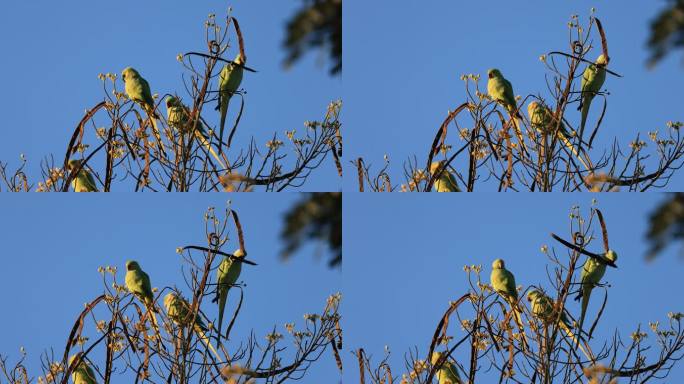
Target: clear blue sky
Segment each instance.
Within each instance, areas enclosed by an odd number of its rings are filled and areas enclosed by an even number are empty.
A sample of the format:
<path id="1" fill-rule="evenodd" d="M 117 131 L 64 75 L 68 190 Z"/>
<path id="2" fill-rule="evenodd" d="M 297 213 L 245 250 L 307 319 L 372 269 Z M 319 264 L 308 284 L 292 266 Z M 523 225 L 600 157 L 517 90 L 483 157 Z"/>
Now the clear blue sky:
<path id="1" fill-rule="evenodd" d="M 522 287 L 535 284 L 550 288 L 546 276 L 546 257 L 539 252 L 542 245 L 554 247 L 559 255 L 564 255 L 562 246 L 550 239 L 550 231 L 568 239 L 570 207 L 578 203 L 587 214 L 593 197 L 597 197 L 607 223 L 611 247 L 619 253 L 618 270 L 610 269 L 604 278 L 612 285 L 602 325 L 597 326 L 596 339 L 604 337 L 616 328 L 627 338 L 637 325 L 656 320 L 666 323 L 668 311 L 684 312 L 681 299 L 672 293 L 672 282 L 680 280 L 684 265 L 677 246 L 668 249 L 651 264 L 644 261 L 646 246 L 644 239 L 647 215 L 665 196 L 661 194 L 639 195 L 573 195 L 569 194 L 506 196 L 483 193 L 451 198 L 442 194 L 378 194 L 366 195 L 346 193 L 344 207 L 345 293 L 346 343 L 352 351 L 362 346 L 377 364 L 382 358 L 385 344 L 393 353 L 390 360 L 395 378 L 404 370 L 404 353 L 417 346 L 421 354 L 426 354 L 433 333 L 450 300 L 455 300 L 467 291 L 466 275 L 462 270 L 463 265 L 482 264 L 483 279 L 488 282 L 491 262 L 502 257 Z M 684 366 L 680 362 L 666 382 L 683 382 Z M 345 370 L 345 382 L 358 382 L 358 370 Z M 579 307 L 573 300 L 569 309 L 574 315 Z M 596 314 L 597 307 L 591 304 L 589 313 Z M 353 283 L 349 283 L 346 276 L 353 276 Z M 487 374 L 482 373 L 480 379 L 486 381 Z M 597 251 L 603 247 L 596 243 Z"/>
<path id="2" fill-rule="evenodd" d="M 684 120 L 680 95 L 673 90 L 684 88 L 684 67 L 681 63 L 682 51 L 676 51 L 650 72 L 645 66 L 649 23 L 667 2 L 661 1 L 634 1 L 625 6 L 624 2 L 590 1 L 537 1 L 516 2 L 506 1 L 474 2 L 434 1 L 398 6 L 391 0 L 380 0 L 371 2 L 349 1 L 345 4 L 344 60 L 345 64 L 344 83 L 348 109 L 346 143 L 347 153 L 354 158 L 361 155 L 378 170 L 383 164 L 383 155 L 388 154 L 392 163 L 391 175 L 395 184 L 403 180 L 403 161 L 414 154 L 423 163 L 436 132 L 448 112 L 467 100 L 461 74 L 473 73 L 482 75 L 481 89 L 486 88 L 486 70 L 496 66 L 512 84 L 517 95 L 540 94 L 548 97 L 544 65 L 539 60 L 540 55 L 553 50 L 568 50 L 568 22 L 571 14 L 578 14 L 586 24 L 591 6 L 595 8 L 607 32 L 611 58 L 610 67 L 625 77 L 621 79 L 609 76 L 604 86 L 611 92 L 604 128 L 594 142 L 602 147 L 615 136 L 632 140 L 636 132 L 663 131 L 667 120 Z M 684 175 L 680 172 L 671 182 L 667 190 L 683 190 Z M 356 190 L 356 180 L 347 180 L 344 188 Z M 567 116 L 573 123 L 579 120 L 579 112 Z M 463 169 L 466 163 L 457 162 L 457 168 Z M 451 141 L 457 149 L 457 141 L 454 135 Z"/>
<path id="3" fill-rule="evenodd" d="M 176 247 L 188 245 L 206 245 L 203 214 L 209 206 L 215 206 L 219 214 L 230 197 L 242 220 L 248 254 L 259 266 L 243 268 L 241 280 L 247 284 L 241 316 L 235 325 L 236 339 L 243 340 L 252 329 L 259 341 L 276 326 L 284 333 L 283 326 L 289 321 L 303 326 L 303 314 L 321 312 L 329 295 L 342 290 L 340 270 L 330 270 L 324 259 L 315 259 L 313 246 L 306 247 L 288 262 L 282 262 L 278 256 L 282 243 L 279 238 L 283 214 L 300 196 L 286 193 L 274 195 L 231 194 L 226 196 L 191 194 L 186 195 L 172 194 L 137 196 L 120 194 L 79 196 L 23 194 L 7 195 L 0 202 L 3 218 L 0 222 L 0 242 L 3 246 L 3 266 L 0 270 L 0 303 L 13 314 L 0 317 L 1 353 L 12 361 L 19 357 L 19 347 L 24 346 L 29 354 L 27 366 L 34 375 L 38 375 L 39 355 L 52 347 L 57 354 L 62 352 L 72 326 L 84 303 L 97 297 L 102 291 L 101 277 L 97 271 L 98 266 L 113 265 L 119 268 L 119 281 L 123 281 L 126 259 L 136 259 L 151 277 L 153 286 L 161 288 L 175 284 L 189 296 L 189 292 L 182 279 L 180 257 L 175 251 Z M 304 382 L 334 382 L 339 376 L 331 353 L 326 352 L 320 362 L 314 365 Z M 208 303 L 203 309 L 210 316 L 216 316 L 215 305 Z M 230 252 L 237 248 L 237 237 L 225 249 Z M 229 309 L 237 303 L 229 297 Z"/>
<path id="4" fill-rule="evenodd" d="M 286 130 L 296 129 L 302 133 L 305 120 L 321 120 L 329 102 L 341 98 L 342 77 L 329 77 L 325 53 L 311 52 L 287 71 L 280 66 L 286 54 L 282 47 L 286 22 L 302 4 L 300 0 L 262 2 L 213 0 L 197 2 L 137 1 L 126 0 L 115 3 L 84 1 L 57 2 L 44 0 L 30 2 L 13 0 L 5 2 L 0 19 L 0 34 L 4 35 L 2 47 L 6 58 L 0 65 L 6 91 L 0 95 L 0 111 L 4 117 L 4 128 L 0 132 L 0 159 L 17 166 L 21 152 L 30 160 L 30 175 L 37 176 L 39 160 L 50 153 L 62 159 L 71 134 L 86 110 L 103 99 L 102 85 L 97 74 L 110 72 L 119 74 L 126 66 L 134 66 L 148 80 L 154 93 L 176 92 L 187 100 L 183 83 L 183 68 L 175 59 L 180 52 L 206 50 L 204 22 L 209 13 L 215 13 L 218 20 L 223 20 L 229 5 L 233 5 L 233 14 L 239 21 L 244 35 L 249 63 L 258 73 L 246 73 L 242 85 L 247 92 L 246 109 L 234 143 L 245 144 L 253 134 L 262 149 L 275 131 L 283 138 Z M 341 183 L 332 161 L 326 161 L 302 189 L 307 191 L 340 190 Z M 213 108 L 204 116 L 213 124 L 218 124 Z M 230 109 L 229 116 L 235 116 L 237 110 Z M 231 50 L 229 54 L 231 59 L 237 51 Z"/>

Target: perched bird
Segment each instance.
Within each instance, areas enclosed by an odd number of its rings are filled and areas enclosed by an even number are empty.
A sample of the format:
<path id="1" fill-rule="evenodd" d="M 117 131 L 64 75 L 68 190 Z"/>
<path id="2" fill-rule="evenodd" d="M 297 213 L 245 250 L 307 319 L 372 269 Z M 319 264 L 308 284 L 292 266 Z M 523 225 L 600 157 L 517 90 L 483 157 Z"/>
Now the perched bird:
<path id="1" fill-rule="evenodd" d="M 458 186 L 456 179 L 452 173 L 448 169 L 444 169 L 439 177 L 434 182 L 434 187 L 437 192 L 462 192 Z M 431 175 L 435 174 L 445 162 L 443 161 L 437 161 L 432 163 L 430 167 L 430 171 Z"/>
<path id="2" fill-rule="evenodd" d="M 554 306 L 553 300 L 537 289 L 531 289 L 527 295 L 527 299 L 530 303 L 533 315 L 543 323 L 546 325 L 550 325 L 559 317 L 559 326 L 572 340 L 574 344 L 577 344 L 584 354 L 590 359 L 592 359 L 579 342 L 577 338 L 572 331 L 572 325 L 564 312 L 559 315 Z"/>
<path id="3" fill-rule="evenodd" d="M 89 170 L 84 167 L 79 170 L 77 175 L 73 178 L 71 184 L 75 192 L 98 192 L 95 180 Z M 77 159 L 73 159 L 68 162 L 67 169 L 71 172 L 75 171 L 77 168 L 81 167 L 82 161 Z"/>
<path id="4" fill-rule="evenodd" d="M 557 313 L 554 308 L 553 300 L 537 289 L 531 289 L 527 295 L 527 299 L 530 303 L 532 307 L 532 314 L 544 323 L 549 323 L 556 319 Z M 559 319 L 563 326 L 568 327 L 572 327 L 570 322 L 565 313 L 562 313 Z"/>
<path id="5" fill-rule="evenodd" d="M 242 262 L 229 257 L 224 257 L 217 271 L 217 286 L 216 295 L 212 302 L 218 303 L 219 307 L 218 330 L 218 337 L 220 340 L 222 329 L 223 317 L 228 293 L 230 289 L 237 281 L 240 275 L 242 266 Z M 241 249 L 237 249 L 232 255 L 239 259 L 245 257 L 245 252 Z"/>
<path id="6" fill-rule="evenodd" d="M 169 125 L 182 133 L 187 133 L 193 128 L 194 120 L 191 124 L 190 118 L 186 109 L 179 99 L 174 96 L 167 96 L 165 102 L 167 109 L 167 120 Z M 204 128 L 200 122 L 198 122 L 197 130 L 203 130 Z"/>
<path id="7" fill-rule="evenodd" d="M 523 324 L 518 305 L 518 295 L 514 275 L 505 268 L 504 260 L 500 259 L 496 259 L 492 264 L 492 271 L 490 275 L 490 281 L 493 288 L 502 298 L 509 303 L 515 321 L 523 338 L 523 345 L 527 344 L 523 326 Z"/>
<path id="8" fill-rule="evenodd" d="M 96 376 L 95 373 L 86 360 L 81 360 L 77 366 L 73 368 L 71 377 L 74 384 L 97 384 Z M 69 358 L 69 366 L 78 358 L 83 355 L 80 351 Z"/>
<path id="9" fill-rule="evenodd" d="M 154 100 L 150 88 L 149 83 L 140 75 L 138 71 L 131 67 L 127 67 L 122 72 L 122 78 L 125 84 L 125 90 L 128 97 L 135 102 L 139 103 L 145 111 L 152 115 L 154 114 Z"/>
<path id="10" fill-rule="evenodd" d="M 159 343 L 162 342 L 156 317 L 154 313 L 157 312 L 154 302 L 154 298 L 149 275 L 141 269 L 140 265 L 135 261 L 130 260 L 126 262 L 126 267 L 125 284 L 128 291 L 132 293 L 144 304 L 150 315 L 152 324 L 157 335 Z"/>
<path id="11" fill-rule="evenodd" d="M 138 262 L 130 260 L 126 262 L 126 271 L 125 282 L 127 289 L 137 297 L 147 308 L 154 309 L 154 300 L 149 275 L 142 270 Z"/>
<path id="12" fill-rule="evenodd" d="M 557 134 L 566 137 L 570 137 L 574 136 L 574 133 L 570 133 L 562 122 L 555 132 L 557 121 L 554 117 L 553 112 L 545 105 L 536 101 L 531 101 L 528 105 L 527 109 L 531 124 L 540 134 L 547 135 L 552 135 Z"/>
<path id="13" fill-rule="evenodd" d="M 608 61 L 606 57 L 602 54 L 597 58 L 596 62 L 588 66 L 583 73 L 581 83 L 581 91 L 582 91 L 580 104 L 577 110 L 581 110 L 581 124 L 580 133 L 584 132 L 585 125 L 591 103 L 596 94 L 599 92 L 605 81 L 606 77 L 606 68 Z"/>
<path id="14" fill-rule="evenodd" d="M 487 90 L 489 95 L 506 109 L 513 123 L 514 128 L 522 149 L 526 152 L 528 152 L 524 143 L 524 138 L 517 119 L 522 119 L 518 109 L 513 90 L 512 85 L 507 79 L 506 80 L 498 69 L 490 69 L 488 72 L 488 77 Z"/>
<path id="15" fill-rule="evenodd" d="M 440 369 L 436 372 L 436 376 L 439 384 L 464 384 L 460 377 L 458 371 L 456 364 L 448 359 L 442 364 Z M 442 352 L 433 352 L 431 359 L 431 362 L 433 366 L 437 363 L 442 356 Z"/>
<path id="16" fill-rule="evenodd" d="M 223 361 L 206 335 L 207 328 L 199 315 L 192 316 L 191 307 L 187 300 L 173 292 L 169 292 L 164 298 L 164 305 L 168 316 L 178 327 L 188 327 L 193 320 L 192 328 L 201 340 L 203 341 L 216 357 L 219 362 Z"/>
<path id="17" fill-rule="evenodd" d="M 556 136 L 571 152 L 582 164 L 588 171 L 590 169 L 586 162 L 579 154 L 568 138 L 573 136 L 561 121 L 558 130 L 554 132 L 557 125 L 557 122 L 550 109 L 546 106 L 541 104 L 536 101 L 533 101 L 528 104 L 528 113 L 532 126 L 539 132 L 544 135 Z"/>
<path id="18" fill-rule="evenodd" d="M 220 111 L 220 128 L 219 137 L 222 142 L 223 139 L 224 127 L 229 103 L 232 96 L 236 93 L 240 86 L 243 76 L 244 69 L 242 67 L 245 63 L 242 54 L 238 54 L 232 63 L 226 63 L 222 69 L 219 76 L 219 97 L 217 110 L 218 108 Z"/>
<path id="19" fill-rule="evenodd" d="M 163 152 L 163 143 L 161 139 L 161 135 L 158 129 L 156 121 L 159 117 L 155 110 L 154 101 L 149 84 L 133 67 L 127 67 L 122 72 L 122 78 L 125 84 L 125 91 L 128 97 L 133 101 L 139 104 L 148 115 L 149 116 L 153 126 L 153 132 L 159 142 L 160 148 Z"/>
<path id="20" fill-rule="evenodd" d="M 592 257 L 588 257 L 583 266 L 580 279 L 581 279 L 581 287 L 579 292 L 575 299 L 576 300 L 582 299 L 581 305 L 580 330 L 582 329 L 591 293 L 594 288 L 604 276 L 606 269 L 606 264 Z M 608 250 L 603 256 L 608 260 L 614 263 L 617 259 L 617 253 L 612 250 Z"/>
<path id="21" fill-rule="evenodd" d="M 195 128 L 192 133 L 197 139 L 211 154 L 222 168 L 223 169 L 227 168 L 219 156 L 211 146 L 209 132 L 201 121 L 197 121 L 195 126 L 195 121 L 191 121 L 187 107 L 179 100 L 173 96 L 166 97 L 167 119 L 170 126 L 176 129 L 180 132 L 186 134 L 195 127 Z"/>

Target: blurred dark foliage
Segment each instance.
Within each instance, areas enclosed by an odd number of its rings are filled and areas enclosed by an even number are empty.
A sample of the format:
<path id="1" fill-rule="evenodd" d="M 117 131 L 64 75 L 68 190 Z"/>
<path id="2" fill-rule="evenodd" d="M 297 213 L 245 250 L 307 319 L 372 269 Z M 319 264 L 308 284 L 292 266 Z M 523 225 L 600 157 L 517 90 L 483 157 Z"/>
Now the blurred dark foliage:
<path id="1" fill-rule="evenodd" d="M 342 194 L 338 192 L 328 193 L 309 193 L 292 207 L 285 215 L 285 226 L 281 232 L 281 237 L 286 243 L 281 255 L 284 259 L 288 258 L 307 241 L 314 241 L 327 243 L 330 256 L 328 263 L 330 267 L 341 267 L 342 259 Z"/>
<path id="2" fill-rule="evenodd" d="M 668 0 L 668 6 L 651 22 L 651 34 L 648 42 L 648 46 L 651 51 L 651 56 L 648 61 L 649 67 L 654 65 L 674 49 L 684 47 L 684 0 Z"/>
<path id="3" fill-rule="evenodd" d="M 647 235 L 647 239 L 650 245 L 646 258 L 650 260 L 656 257 L 669 243 L 684 239 L 684 193 L 669 194 L 667 200 L 665 201 L 652 212 L 649 219 L 650 223 L 649 229 Z"/>
<path id="4" fill-rule="evenodd" d="M 287 25 L 284 46 L 288 53 L 284 63 L 286 67 L 290 66 L 302 56 L 306 51 L 316 48 L 329 50 L 329 56 L 332 62 L 331 75 L 341 74 L 342 68 L 342 0 L 303 0 L 303 6 L 290 20 Z"/>

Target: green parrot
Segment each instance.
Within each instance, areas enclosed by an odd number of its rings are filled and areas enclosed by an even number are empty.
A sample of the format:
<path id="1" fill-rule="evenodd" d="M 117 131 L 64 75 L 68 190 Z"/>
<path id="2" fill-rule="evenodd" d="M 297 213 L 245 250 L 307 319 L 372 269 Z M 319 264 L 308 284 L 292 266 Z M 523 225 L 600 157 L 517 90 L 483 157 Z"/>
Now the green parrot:
<path id="1" fill-rule="evenodd" d="M 440 369 L 436 372 L 436 376 L 439 384 L 464 384 L 460 377 L 458 371 L 456 364 L 452 362 L 447 359 L 442 365 Z M 437 363 L 442 356 L 442 352 L 433 352 L 431 362 L 433 366 Z"/>
<path id="2" fill-rule="evenodd" d="M 527 295 L 527 299 L 530 303 L 532 307 L 532 314 L 544 323 L 548 323 L 554 320 L 557 314 L 554 308 L 553 300 L 537 289 L 531 289 Z M 560 317 L 561 325 L 570 329 L 572 325 L 564 312 Z"/>
<path id="3" fill-rule="evenodd" d="M 557 313 L 552 299 L 537 289 L 531 289 L 527 295 L 527 299 L 530 303 L 532 311 L 532 314 L 546 325 L 547 325 L 556 320 Z M 572 325 L 564 312 L 560 316 L 559 327 L 572 339 L 573 343 L 578 345 L 582 352 L 590 359 L 593 359 L 590 356 L 578 341 L 578 339 L 572 331 Z"/>
<path id="4" fill-rule="evenodd" d="M 77 175 L 73 179 L 71 184 L 75 192 L 98 192 L 95 180 L 91 173 L 85 168 L 81 168 Z M 73 159 L 68 162 L 67 169 L 71 172 L 81 166 L 82 161 L 77 159 Z"/>
<path id="5" fill-rule="evenodd" d="M 224 311 L 228 293 L 230 289 L 237 281 L 240 275 L 242 266 L 242 262 L 233 259 L 229 257 L 224 257 L 217 270 L 217 286 L 216 295 L 212 302 L 218 303 L 219 307 L 218 332 L 218 337 L 220 340 Z M 233 255 L 237 258 L 244 258 L 246 254 L 242 249 L 237 249 Z"/>
<path id="6" fill-rule="evenodd" d="M 552 112 L 548 107 L 535 101 L 533 101 L 528 104 L 528 113 L 532 126 L 539 132 L 544 135 L 551 135 L 556 126 L 556 122 Z M 574 133 L 569 133 L 565 125 L 561 122 L 559 130 L 555 134 L 571 152 L 582 164 L 588 171 L 590 169 L 586 162 L 579 154 L 568 138 L 574 136 Z"/>
<path id="7" fill-rule="evenodd" d="M 97 384 L 96 376 L 95 373 L 86 360 L 81 360 L 78 365 L 78 366 L 73 368 L 72 373 L 72 380 L 74 384 Z M 69 357 L 69 366 L 73 363 L 76 358 L 83 354 L 79 352 Z"/>
<path id="8" fill-rule="evenodd" d="M 576 301 L 582 299 L 581 305 L 580 329 L 582 329 L 591 293 L 594 288 L 604 276 L 606 269 L 606 264 L 589 256 L 582 267 L 581 278 L 581 287 L 579 293 L 575 298 Z M 603 256 L 614 263 L 617 259 L 617 253 L 612 250 L 608 250 Z"/>
<path id="9" fill-rule="evenodd" d="M 522 336 L 524 345 L 527 345 L 523 324 L 518 305 L 518 297 L 514 275 L 505 268 L 504 260 L 500 259 L 496 259 L 492 264 L 492 271 L 490 275 L 490 282 L 495 292 L 496 292 L 509 303 L 516 323 Z"/>
<path id="10" fill-rule="evenodd" d="M 156 121 L 159 117 L 155 110 L 154 101 L 149 84 L 133 67 L 127 67 L 122 72 L 122 78 L 125 84 L 125 91 L 128 97 L 133 101 L 139 104 L 149 116 L 153 126 L 154 134 L 159 143 L 161 151 L 164 152 L 163 144 L 159 130 Z"/>
<path id="11" fill-rule="evenodd" d="M 142 301 L 147 308 L 154 308 L 154 300 L 149 275 L 141 269 L 140 265 L 135 261 L 130 260 L 126 262 L 126 271 L 125 282 L 127 289 Z"/>
<path id="12" fill-rule="evenodd" d="M 242 65 L 246 65 L 242 55 L 238 54 L 232 63 L 226 63 L 220 73 L 219 78 L 219 92 L 218 105 L 217 109 L 220 110 L 220 129 L 219 136 L 221 141 L 223 140 L 223 136 L 226 118 L 229 102 L 231 98 L 239 88 L 243 77 L 244 70 Z"/>
<path id="13" fill-rule="evenodd" d="M 522 320 L 518 321 L 519 317 L 519 314 L 517 310 L 517 305 L 518 297 L 514 275 L 505 268 L 504 260 L 500 259 L 496 259 L 492 264 L 492 270 L 490 276 L 490 282 L 495 291 L 509 303 L 515 313 L 516 321 L 522 324 Z"/>
<path id="14" fill-rule="evenodd" d="M 136 261 L 130 260 L 126 262 L 126 273 L 125 280 L 126 288 L 138 298 L 145 306 L 150 313 L 155 332 L 158 336 L 158 340 L 161 344 L 161 338 L 159 331 L 158 323 L 154 313 L 157 312 L 154 302 L 154 298 L 150 280 L 148 273 L 144 272 Z"/>
<path id="15" fill-rule="evenodd" d="M 191 130 L 195 122 L 191 122 L 187 107 L 183 105 L 180 100 L 173 96 L 166 97 L 167 119 L 170 126 L 182 133 L 187 133 L 190 128 Z M 219 156 L 214 150 L 210 143 L 208 131 L 202 122 L 198 121 L 194 134 L 197 139 L 211 154 L 222 168 L 223 169 L 227 168 Z"/>
<path id="16" fill-rule="evenodd" d="M 453 174 L 451 174 L 447 168 L 441 174 L 439 178 L 434 181 L 434 187 L 437 192 L 461 192 L 458 186 L 456 179 Z M 444 161 L 436 161 L 431 164 L 430 169 L 430 173 L 433 174 L 439 170 L 437 169 L 444 164 Z"/>
<path id="17" fill-rule="evenodd" d="M 522 119 L 518 109 L 511 83 L 507 79 L 506 80 L 498 69 L 490 69 L 488 72 L 488 78 L 487 89 L 488 93 L 494 100 L 502 105 L 507 111 L 513 123 L 514 128 L 522 149 L 527 152 L 522 132 L 520 129 L 517 119 Z"/>
<path id="18" fill-rule="evenodd" d="M 580 132 L 583 133 L 590 106 L 593 99 L 600 90 L 604 83 L 606 78 L 606 66 L 608 62 L 607 58 L 602 53 L 597 59 L 595 63 L 588 66 L 583 73 L 581 83 L 581 90 L 582 92 L 580 104 L 577 110 L 581 110 L 581 125 Z"/>
<path id="19" fill-rule="evenodd" d="M 190 309 L 191 307 L 187 300 L 173 292 L 169 292 L 164 298 L 164 305 L 167 312 L 168 316 L 174 323 L 180 327 L 184 327 L 188 326 L 192 316 Z M 216 357 L 219 362 L 223 362 L 217 351 L 211 343 L 208 337 L 206 336 L 207 328 L 199 315 L 197 315 L 192 328 L 197 334 L 199 338 L 203 341 Z"/>

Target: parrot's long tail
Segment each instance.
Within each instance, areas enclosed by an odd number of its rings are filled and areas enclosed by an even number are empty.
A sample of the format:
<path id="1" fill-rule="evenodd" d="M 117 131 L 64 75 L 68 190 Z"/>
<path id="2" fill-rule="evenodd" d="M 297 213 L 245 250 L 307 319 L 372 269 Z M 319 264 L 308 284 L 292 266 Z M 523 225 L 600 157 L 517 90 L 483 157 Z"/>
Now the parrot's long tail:
<path id="1" fill-rule="evenodd" d="M 165 152 L 165 150 L 160 131 L 158 128 L 158 125 L 155 116 L 156 115 L 152 109 L 148 107 L 145 108 L 145 109 L 148 115 L 150 121 L 152 125 L 153 134 L 154 134 L 159 146 L 159 149 L 163 156 L 166 157 Z"/>
<path id="2" fill-rule="evenodd" d="M 161 350 L 163 347 L 163 341 L 161 337 L 160 330 L 156 316 L 154 308 L 148 306 L 148 312 L 150 317 L 150 321 L 152 325 L 158 345 L 157 346 L 158 350 L 162 351 Z"/>
<path id="3" fill-rule="evenodd" d="M 569 326 L 568 326 L 562 321 L 560 321 L 559 325 L 565 332 L 572 341 L 573 345 L 577 345 L 578 347 L 582 352 L 590 361 L 594 361 L 595 360 L 592 354 L 588 353 L 587 351 L 580 342 L 580 341 L 572 331 Z"/>
<path id="4" fill-rule="evenodd" d="M 198 336 L 206 345 L 209 348 L 216 358 L 217 362 L 221 363 L 222 365 L 223 361 L 223 360 L 215 348 L 211 343 L 209 339 L 201 328 L 195 326 L 195 330 Z"/>
<path id="5" fill-rule="evenodd" d="M 227 299 L 227 292 L 219 296 L 218 304 L 219 306 L 218 330 L 218 339 L 219 341 L 222 336 L 222 328 L 223 318 L 225 307 L 225 306 Z"/>
<path id="6" fill-rule="evenodd" d="M 227 169 L 225 164 L 222 160 L 221 158 L 215 151 L 208 140 L 202 134 L 199 130 L 195 130 L 195 136 L 202 146 L 204 146 L 211 155 L 213 156 L 220 166 L 222 170 L 223 170 Z"/>
<path id="7" fill-rule="evenodd" d="M 228 107 L 231 95 L 222 95 L 220 105 L 220 121 L 219 140 L 223 143 L 223 138 L 225 126 L 225 123 L 227 115 Z M 222 144 L 219 148 L 219 153 L 221 153 Z"/>
<path id="8" fill-rule="evenodd" d="M 591 168 L 578 152 L 576 149 L 564 134 L 560 132 L 558 132 L 558 137 L 563 143 L 571 152 L 584 167 L 589 172 Z"/>
<path id="9" fill-rule="evenodd" d="M 515 321 L 518 327 L 524 349 L 526 350 L 529 349 L 529 344 L 527 340 L 522 319 L 520 312 L 517 306 L 517 303 L 513 302 L 511 305 L 511 310 Z"/>
<path id="10" fill-rule="evenodd" d="M 584 322 L 589 299 L 591 291 L 591 290 L 586 291 L 585 292 L 583 287 L 582 289 L 583 293 L 582 292 L 581 312 L 579 325 L 579 329 L 582 330 Z"/>
<path id="11" fill-rule="evenodd" d="M 520 114 L 513 110 L 509 110 L 510 118 L 518 140 L 520 144 L 522 150 L 525 154 L 529 153 L 526 147 L 524 140 L 524 136 L 520 128 L 520 124 L 518 120 L 520 118 Z"/>
<path id="12" fill-rule="evenodd" d="M 587 95 L 582 98 L 586 98 L 587 99 L 583 101 L 581 105 L 581 116 L 580 135 L 584 134 L 584 131 L 588 114 L 589 109 L 591 102 L 591 96 Z M 581 141 L 584 137 L 580 136 Z"/>

